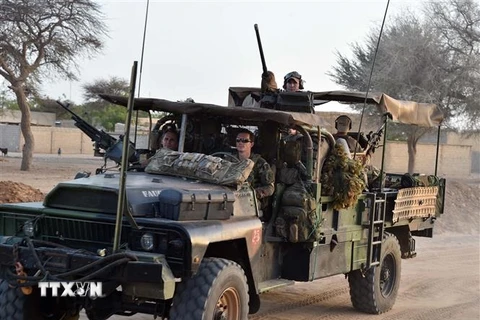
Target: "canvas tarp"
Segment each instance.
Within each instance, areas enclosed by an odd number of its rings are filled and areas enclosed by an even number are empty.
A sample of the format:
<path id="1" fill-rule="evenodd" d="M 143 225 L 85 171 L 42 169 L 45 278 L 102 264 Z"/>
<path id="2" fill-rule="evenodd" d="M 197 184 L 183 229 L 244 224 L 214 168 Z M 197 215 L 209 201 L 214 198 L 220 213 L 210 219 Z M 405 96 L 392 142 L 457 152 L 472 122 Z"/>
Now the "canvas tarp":
<path id="1" fill-rule="evenodd" d="M 440 125 L 444 118 L 442 111 L 435 104 L 410 101 L 397 100 L 383 93 L 369 93 L 367 97 L 367 104 L 375 104 L 382 114 L 387 112 L 391 114 L 393 121 L 407 124 L 411 124 L 426 127 L 432 127 Z M 365 93 L 361 92 L 335 91 L 329 91 L 325 92 L 321 92 L 313 93 L 315 100 L 333 101 L 362 104 L 365 100 Z"/>
<path id="2" fill-rule="evenodd" d="M 443 114 L 436 104 L 405 101 L 395 99 L 383 93 L 378 93 L 372 92 L 367 95 L 363 92 L 341 91 L 312 92 L 308 91 L 292 93 L 284 93 L 280 92 L 281 95 L 303 95 L 308 96 L 309 100 L 316 106 L 324 104 L 330 101 L 336 101 L 341 103 L 360 104 L 366 103 L 376 105 L 381 114 L 390 113 L 393 121 L 407 124 L 411 124 L 426 127 L 432 127 L 440 125 L 444 118 Z M 239 101 L 252 93 L 260 93 L 260 88 L 240 87 L 231 87 L 229 90 L 229 106 L 240 106 Z"/>
<path id="3" fill-rule="evenodd" d="M 296 112 L 287 112 L 262 108 L 233 108 L 204 103 L 176 102 L 161 99 L 147 98 L 134 98 L 134 110 L 153 111 L 159 111 L 191 115 L 231 117 L 248 121 L 270 121 L 289 126 L 300 125 L 319 126 L 323 127 L 329 124 L 318 114 Z M 126 97 L 102 94 L 101 97 L 109 102 L 120 105 L 127 106 L 128 102 L 128 98 Z"/>

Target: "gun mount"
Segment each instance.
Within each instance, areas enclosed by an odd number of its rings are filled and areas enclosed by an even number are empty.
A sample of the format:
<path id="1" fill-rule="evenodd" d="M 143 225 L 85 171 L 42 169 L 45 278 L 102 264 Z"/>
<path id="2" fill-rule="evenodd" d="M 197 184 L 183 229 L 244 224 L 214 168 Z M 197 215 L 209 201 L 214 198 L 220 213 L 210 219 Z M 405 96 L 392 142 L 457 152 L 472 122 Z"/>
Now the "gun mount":
<path id="1" fill-rule="evenodd" d="M 123 143 L 123 136 L 120 136 L 118 140 L 102 130 L 97 129 L 83 119 L 69 108 L 69 104 L 65 105 L 59 101 L 56 101 L 60 106 L 72 115 L 71 119 L 75 121 L 75 126 L 87 135 L 94 143 L 94 156 L 104 156 L 105 164 L 108 159 L 114 161 L 118 166 L 121 162 Z M 129 163 L 134 163 L 138 162 L 138 159 L 134 145 L 130 142 L 129 158 L 128 159 Z"/>

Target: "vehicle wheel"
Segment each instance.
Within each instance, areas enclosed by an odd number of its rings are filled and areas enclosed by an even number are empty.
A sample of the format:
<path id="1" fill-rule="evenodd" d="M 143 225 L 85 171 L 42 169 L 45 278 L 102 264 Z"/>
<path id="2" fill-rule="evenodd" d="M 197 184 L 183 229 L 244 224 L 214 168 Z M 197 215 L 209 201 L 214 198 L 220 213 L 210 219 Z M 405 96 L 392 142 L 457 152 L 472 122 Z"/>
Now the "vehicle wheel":
<path id="1" fill-rule="evenodd" d="M 218 258 L 205 258 L 195 276 L 179 284 L 173 300 L 173 304 L 170 313 L 169 320 L 247 320 L 249 298 L 247 281 L 243 269 L 236 263 L 229 260 Z"/>
<path id="2" fill-rule="evenodd" d="M 348 278 L 350 289 L 350 294 L 352 303 L 355 308 L 360 311 L 373 314 L 381 314 L 391 309 L 395 302 L 400 284 L 401 270 L 401 253 L 400 246 L 396 237 L 390 234 L 386 234 L 382 246 L 380 265 L 371 268 L 363 275 L 360 270 L 356 270 L 349 273 Z"/>
<path id="3" fill-rule="evenodd" d="M 79 312 L 74 312 L 71 314 L 67 312 L 62 312 L 58 305 L 53 307 L 48 305 L 50 301 L 42 302 L 37 288 L 34 289 L 31 295 L 25 295 L 22 293 L 20 288 L 11 288 L 6 281 L 0 280 L 0 320 L 79 320 Z M 50 313 L 41 309 L 44 307 L 43 309 L 50 309 Z M 51 311 L 53 309 L 53 314 Z"/>
<path id="4" fill-rule="evenodd" d="M 38 313 L 35 310 L 38 305 L 38 298 L 35 294 L 35 292 L 27 296 L 22 293 L 20 288 L 11 288 L 6 281 L 0 280 L 0 320 L 41 320 Z"/>

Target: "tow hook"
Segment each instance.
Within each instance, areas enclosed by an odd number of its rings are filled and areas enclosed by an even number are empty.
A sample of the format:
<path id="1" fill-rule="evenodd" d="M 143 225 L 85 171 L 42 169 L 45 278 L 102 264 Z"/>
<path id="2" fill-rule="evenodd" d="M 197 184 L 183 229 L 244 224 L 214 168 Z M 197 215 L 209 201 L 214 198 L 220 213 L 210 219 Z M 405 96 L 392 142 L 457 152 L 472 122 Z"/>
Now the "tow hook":
<path id="1" fill-rule="evenodd" d="M 15 269 L 18 276 L 26 277 L 27 275 L 22 264 L 20 262 L 16 262 L 15 265 Z M 20 287 L 21 290 L 24 295 L 29 295 L 32 293 L 33 289 L 31 286 L 24 286 Z M 18 279 L 17 282 L 21 284 L 25 283 L 27 281 L 24 279 Z"/>

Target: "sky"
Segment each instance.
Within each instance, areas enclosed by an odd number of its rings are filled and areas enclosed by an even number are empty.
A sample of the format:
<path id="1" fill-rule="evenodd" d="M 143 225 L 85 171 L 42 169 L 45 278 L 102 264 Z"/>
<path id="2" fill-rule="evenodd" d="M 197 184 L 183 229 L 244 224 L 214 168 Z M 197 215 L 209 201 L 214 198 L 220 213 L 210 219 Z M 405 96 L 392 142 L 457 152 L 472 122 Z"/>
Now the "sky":
<path id="1" fill-rule="evenodd" d="M 109 34 L 103 52 L 90 60 L 80 60 L 79 82 L 71 82 L 58 79 L 43 82 L 42 93 L 54 99 L 69 99 L 78 104 L 83 102 L 81 85 L 114 76 L 129 80 L 133 62 L 138 61 L 139 68 L 137 78 L 141 79 L 141 86 L 137 85 L 136 96 L 161 98 L 176 101 L 192 97 L 195 101 L 227 105 L 228 88 L 233 86 L 260 87 L 262 67 L 253 25 L 258 24 L 268 69 L 274 72 L 279 86 L 283 85 L 283 75 L 294 70 L 298 71 L 305 81 L 305 90 L 322 91 L 343 89 L 332 81 L 327 74 L 336 63 L 336 51 L 350 56 L 350 45 L 356 42 L 363 43 L 370 30 L 380 27 L 387 2 L 374 0 L 364 1 L 359 0 L 295 2 L 253 2 L 249 1 L 237 2 L 230 1 L 208 2 L 201 1 L 181 2 L 169 2 L 150 0 L 143 63 L 141 57 L 147 0 L 132 0 L 128 1 L 102 0 L 101 4 Z M 386 23 L 405 10 L 418 10 L 418 1 L 391 0 Z"/>

